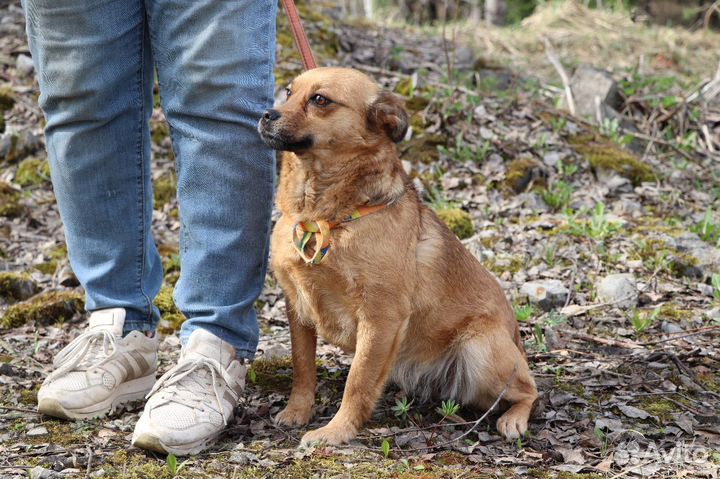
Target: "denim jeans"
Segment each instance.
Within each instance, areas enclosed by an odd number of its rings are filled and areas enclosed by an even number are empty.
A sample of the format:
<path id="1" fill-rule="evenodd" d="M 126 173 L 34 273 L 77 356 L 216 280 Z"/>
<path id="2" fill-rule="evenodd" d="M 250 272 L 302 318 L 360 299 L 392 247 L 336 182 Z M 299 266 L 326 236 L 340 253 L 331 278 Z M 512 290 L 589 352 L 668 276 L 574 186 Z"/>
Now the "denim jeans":
<path id="1" fill-rule="evenodd" d="M 157 70 L 162 105 L 169 123 L 177 163 L 181 272 L 173 298 L 187 318 L 179 335 L 184 344 L 193 330 L 203 328 L 235 346 L 239 357 L 252 358 L 259 340 L 254 303 L 261 290 L 266 270 L 275 167 L 275 154 L 263 145 L 255 128 L 262 112 L 273 104 L 276 0 L 24 0 L 29 44 L 40 84 L 40 103 L 47 120 L 45 132 L 53 186 L 64 225 L 70 262 L 86 293 L 86 307 L 89 311 L 119 306 L 127 310 L 125 330 L 154 330 L 160 315 L 153 302 L 163 280 L 162 264 L 151 233 L 152 201 L 149 119 L 152 111 L 154 74 Z"/>

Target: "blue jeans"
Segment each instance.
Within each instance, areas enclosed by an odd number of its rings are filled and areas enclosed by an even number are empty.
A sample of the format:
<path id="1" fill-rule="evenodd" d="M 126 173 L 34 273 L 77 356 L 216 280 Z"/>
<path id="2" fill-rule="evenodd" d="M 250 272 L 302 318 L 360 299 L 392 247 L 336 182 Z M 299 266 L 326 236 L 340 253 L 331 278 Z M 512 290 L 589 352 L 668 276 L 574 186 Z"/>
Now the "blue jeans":
<path id="1" fill-rule="evenodd" d="M 181 272 L 173 297 L 186 318 L 180 337 L 184 343 L 194 329 L 203 328 L 235 346 L 239 357 L 252 358 L 259 340 L 254 304 L 263 286 L 266 269 L 275 168 L 275 154 L 262 143 L 255 127 L 263 111 L 273 104 L 276 0 L 24 0 L 29 42 L 40 85 L 40 103 L 47 120 L 45 132 L 53 186 L 64 225 L 70 262 L 86 293 L 86 307 L 89 311 L 113 307 L 127 308 L 125 330 L 155 330 L 160 314 L 152 302 L 164 280 L 161 261 L 152 236 L 151 140 L 148 124 L 153 105 L 154 71 L 159 78 L 162 105 L 169 123 L 177 162 Z"/>

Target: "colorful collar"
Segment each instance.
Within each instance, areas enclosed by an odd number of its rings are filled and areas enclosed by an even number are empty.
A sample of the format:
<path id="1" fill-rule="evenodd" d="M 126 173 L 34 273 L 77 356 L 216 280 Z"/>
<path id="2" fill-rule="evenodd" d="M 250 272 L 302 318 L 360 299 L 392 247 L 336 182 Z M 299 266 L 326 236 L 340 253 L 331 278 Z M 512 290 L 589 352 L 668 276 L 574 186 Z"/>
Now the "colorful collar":
<path id="1" fill-rule="evenodd" d="M 329 222 L 324 220 L 299 222 L 294 225 L 292 232 L 293 245 L 300 255 L 303 260 L 308 264 L 316 265 L 321 263 L 328 254 L 330 247 L 330 231 L 341 224 L 353 221 L 368 215 L 386 207 L 390 203 L 367 206 L 361 206 L 349 215 L 340 221 L 336 222 Z M 310 256 L 305 252 L 307 248 L 311 238 L 315 239 L 314 245 L 315 249 L 314 255 Z"/>

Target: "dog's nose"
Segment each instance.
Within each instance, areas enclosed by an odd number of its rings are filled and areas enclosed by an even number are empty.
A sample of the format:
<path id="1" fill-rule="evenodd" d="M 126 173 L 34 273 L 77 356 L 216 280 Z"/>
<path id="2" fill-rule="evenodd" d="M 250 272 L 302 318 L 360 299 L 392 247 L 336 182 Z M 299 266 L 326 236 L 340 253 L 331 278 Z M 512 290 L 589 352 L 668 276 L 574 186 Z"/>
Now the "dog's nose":
<path id="1" fill-rule="evenodd" d="M 274 121 L 280 118 L 281 114 L 280 112 L 274 109 L 269 109 L 264 112 L 263 119 L 267 121 Z"/>

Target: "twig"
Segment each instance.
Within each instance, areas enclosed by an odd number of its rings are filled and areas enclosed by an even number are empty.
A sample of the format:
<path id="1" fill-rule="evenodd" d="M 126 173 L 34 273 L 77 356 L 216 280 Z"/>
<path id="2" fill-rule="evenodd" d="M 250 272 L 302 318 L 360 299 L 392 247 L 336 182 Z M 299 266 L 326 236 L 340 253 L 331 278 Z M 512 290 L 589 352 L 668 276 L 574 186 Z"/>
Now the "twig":
<path id="1" fill-rule="evenodd" d="M 89 478 L 90 477 L 92 465 L 93 457 L 93 451 L 89 444 L 87 447 L 88 453 L 88 459 L 85 478 Z"/>
<path id="2" fill-rule="evenodd" d="M 641 343 L 643 346 L 657 344 L 676 340 L 697 335 L 704 334 L 707 332 L 720 329 L 720 326 L 709 326 L 711 327 L 701 328 L 692 332 L 685 331 L 682 335 L 672 337 L 649 341 Z M 667 333 L 670 334 L 680 334 L 681 332 L 675 333 Z"/>
<path id="3" fill-rule="evenodd" d="M 626 341 L 603 338 L 587 334 L 569 330 L 558 330 L 558 332 L 572 336 L 579 339 L 592 342 L 603 345 L 614 347 L 619 347 L 629 349 L 644 349 L 643 345 L 635 342 Z"/>
<path id="4" fill-rule="evenodd" d="M 623 133 L 631 136 L 649 141 L 652 141 L 659 144 L 671 147 L 671 148 L 685 157 L 692 161 L 696 159 L 691 155 L 680 148 L 676 145 L 670 142 L 648 135 L 621 128 Z"/>
<path id="5" fill-rule="evenodd" d="M 0 409 L 29 413 L 37 415 L 40 414 L 35 410 L 34 410 L 23 408 L 22 408 L 0 405 Z"/>
<path id="6" fill-rule="evenodd" d="M 575 104 L 571 88 L 570 87 L 570 80 L 562 65 L 558 59 L 550 42 L 547 38 L 543 38 L 545 45 L 545 52 L 548 59 L 560 76 L 564 87 L 569 110 L 572 115 L 575 116 L 576 112 Z"/>

